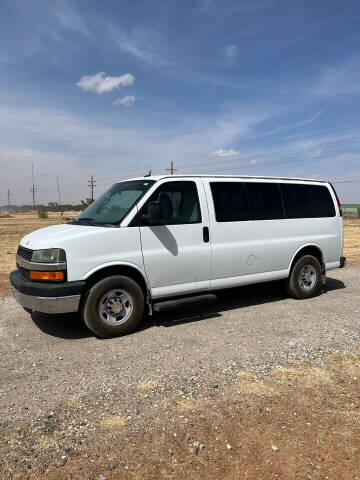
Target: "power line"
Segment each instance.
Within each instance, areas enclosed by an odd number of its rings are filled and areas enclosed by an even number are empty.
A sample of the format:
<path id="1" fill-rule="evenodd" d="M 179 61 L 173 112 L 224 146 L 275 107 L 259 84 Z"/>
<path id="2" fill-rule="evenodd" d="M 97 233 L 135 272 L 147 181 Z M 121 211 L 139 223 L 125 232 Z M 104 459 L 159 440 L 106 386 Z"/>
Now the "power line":
<path id="1" fill-rule="evenodd" d="M 255 154 L 247 156 L 241 157 L 237 156 L 230 158 L 226 156 L 226 160 L 230 162 L 248 161 L 266 158 L 277 157 L 294 154 L 311 152 L 312 151 L 321 148 L 327 148 L 329 149 L 339 147 L 345 147 L 360 142 L 360 137 L 351 137 L 348 139 L 352 141 L 340 142 L 336 141 L 320 143 L 316 144 L 306 147 L 297 148 L 290 150 L 285 150 L 266 153 Z M 224 163 L 224 157 L 216 160 L 210 161 L 206 160 L 207 165 L 215 164 Z M 199 163 L 197 164 L 186 165 L 181 168 L 192 168 L 196 166 L 202 166 L 204 163 Z"/>
<path id="2" fill-rule="evenodd" d="M 341 181 L 335 181 L 331 183 L 341 184 L 350 183 L 350 184 L 353 183 L 360 183 L 360 179 L 355 180 Z"/>
<path id="3" fill-rule="evenodd" d="M 331 154 L 331 149 L 338 147 L 345 147 L 360 142 L 360 137 L 347 137 L 349 138 L 333 141 L 329 141 L 312 145 L 306 147 L 296 148 L 279 151 L 251 155 L 242 157 L 226 158 L 227 162 L 249 161 L 264 158 L 264 157 L 269 158 L 279 157 L 283 155 L 297 154 L 302 153 L 310 152 L 318 148 L 327 148 Z M 121 176 L 105 178 L 101 178 L 96 181 L 96 184 L 109 181 L 116 181 L 125 178 L 129 178 L 129 175 L 139 171 L 140 167 L 135 170 L 131 170 L 125 174 L 128 176 Z M 76 185 L 83 183 L 80 181 L 65 184 L 62 190 L 74 190 L 78 188 Z M 211 161 L 206 160 L 206 165 L 211 165 L 224 164 L 224 158 Z M 185 165 L 181 168 L 189 169 L 198 166 L 203 166 L 202 162 L 197 164 Z M 177 170 L 171 161 L 170 168 L 165 169 L 172 174 Z M 45 193 L 46 192 L 56 191 L 56 188 L 41 188 L 40 190 Z M 191 158 L 199 158 L 203 157 L 205 161 L 207 155 L 200 155 Z M 339 151 L 337 150 L 332 153 L 339 153 Z M 162 163 L 154 165 L 162 165 Z"/>
<path id="4" fill-rule="evenodd" d="M 359 152 L 360 144 L 360 137 L 354 136 L 345 138 L 314 144 L 306 147 L 296 148 L 289 148 L 285 150 L 233 158 L 220 158 L 209 162 L 205 155 L 203 157 L 204 161 L 200 164 L 203 168 L 197 173 L 201 173 L 205 167 L 205 160 L 207 169 L 211 165 L 216 168 L 221 163 L 221 171 L 242 168 L 265 168 L 276 165 L 299 163 L 306 163 L 310 161 L 316 162 L 317 160 L 332 156 L 340 153 L 347 154 Z M 129 177 L 134 172 L 140 170 L 140 166 L 137 170 L 131 170 L 127 172 L 122 172 L 121 176 L 105 178 L 101 178 L 95 181 L 92 175 L 87 185 L 91 188 L 91 195 L 94 199 L 94 187 L 100 184 L 112 181 L 120 181 Z M 57 190 L 58 197 L 60 192 L 60 186 L 57 179 L 57 188 L 39 188 L 35 187 L 35 177 L 34 166 L 32 163 L 32 186 L 30 190 L 32 194 L 33 208 L 36 209 L 36 201 L 35 194 L 40 190 L 45 193 Z M 81 184 L 80 180 L 61 187 L 61 190 L 74 190 L 80 188 L 75 185 Z M 174 166 L 174 162 L 170 161 L 170 168 L 165 169 L 173 175 L 177 170 Z M 360 182 L 357 180 L 345 180 L 333 183 L 355 184 Z M 17 196 L 16 194 L 8 192 L 10 195 L 10 204 L 14 202 L 14 195 L 16 195 L 16 199 L 24 198 L 23 195 Z M 193 171 L 197 164 L 190 164 L 182 167 Z M 9 195 L 5 194 L 7 201 L 3 199 L 4 204 L 9 203 Z M 323 150 L 323 152 L 316 152 L 317 149 Z M 191 158 L 201 157 L 200 155 Z M 311 155 L 313 151 L 316 155 Z M 285 154 L 287 158 L 282 158 Z M 158 164 L 163 166 L 163 162 Z M 265 161 L 270 159 L 274 161 Z M 302 153 L 307 155 L 301 156 Z"/>

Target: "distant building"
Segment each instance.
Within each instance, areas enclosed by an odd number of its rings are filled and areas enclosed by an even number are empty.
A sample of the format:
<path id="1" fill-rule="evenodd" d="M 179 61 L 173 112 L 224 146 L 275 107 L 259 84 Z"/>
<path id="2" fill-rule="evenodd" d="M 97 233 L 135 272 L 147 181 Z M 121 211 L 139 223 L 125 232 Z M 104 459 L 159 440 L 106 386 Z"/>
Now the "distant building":
<path id="1" fill-rule="evenodd" d="M 355 216 L 359 215 L 359 211 L 358 207 L 356 207 L 342 206 L 343 214 L 346 215 Z"/>

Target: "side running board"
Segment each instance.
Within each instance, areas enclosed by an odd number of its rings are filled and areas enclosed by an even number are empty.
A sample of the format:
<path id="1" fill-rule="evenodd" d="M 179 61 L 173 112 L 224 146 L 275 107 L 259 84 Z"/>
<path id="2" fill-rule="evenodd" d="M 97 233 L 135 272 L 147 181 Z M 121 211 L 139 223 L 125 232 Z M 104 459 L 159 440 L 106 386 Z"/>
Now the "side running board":
<path id="1" fill-rule="evenodd" d="M 216 294 L 203 294 L 205 295 L 200 295 L 189 297 L 174 299 L 175 300 L 161 301 L 155 303 L 153 307 L 155 311 L 160 312 L 176 309 L 190 307 L 199 305 L 212 303 L 218 300 Z"/>

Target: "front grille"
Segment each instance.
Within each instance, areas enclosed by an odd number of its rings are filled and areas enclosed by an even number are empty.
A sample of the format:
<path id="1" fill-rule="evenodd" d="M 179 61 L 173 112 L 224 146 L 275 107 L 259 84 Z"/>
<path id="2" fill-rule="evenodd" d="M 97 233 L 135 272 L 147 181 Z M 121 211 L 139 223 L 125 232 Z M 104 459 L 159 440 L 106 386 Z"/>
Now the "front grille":
<path id="1" fill-rule="evenodd" d="M 34 250 L 28 249 L 19 245 L 17 252 L 18 255 L 28 261 L 31 261 L 32 255 Z"/>
<path id="2" fill-rule="evenodd" d="M 23 278 L 26 280 L 30 280 L 30 271 L 23 268 L 22 267 L 18 267 L 18 270 Z"/>

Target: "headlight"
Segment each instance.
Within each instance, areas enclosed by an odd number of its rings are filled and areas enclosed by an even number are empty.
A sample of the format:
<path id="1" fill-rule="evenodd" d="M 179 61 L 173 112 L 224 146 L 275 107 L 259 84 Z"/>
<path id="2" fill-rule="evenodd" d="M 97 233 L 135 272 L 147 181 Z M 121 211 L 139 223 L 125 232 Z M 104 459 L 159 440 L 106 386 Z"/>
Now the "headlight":
<path id="1" fill-rule="evenodd" d="M 53 249 L 45 249 L 35 250 L 32 255 L 31 261 L 33 262 L 42 263 L 54 263 L 65 262 L 66 260 L 66 254 L 64 250 L 55 248 Z"/>

